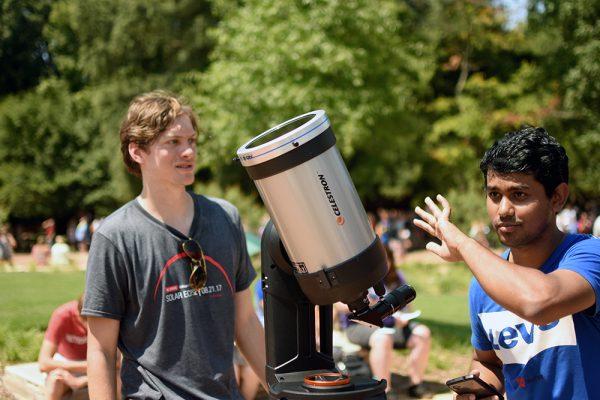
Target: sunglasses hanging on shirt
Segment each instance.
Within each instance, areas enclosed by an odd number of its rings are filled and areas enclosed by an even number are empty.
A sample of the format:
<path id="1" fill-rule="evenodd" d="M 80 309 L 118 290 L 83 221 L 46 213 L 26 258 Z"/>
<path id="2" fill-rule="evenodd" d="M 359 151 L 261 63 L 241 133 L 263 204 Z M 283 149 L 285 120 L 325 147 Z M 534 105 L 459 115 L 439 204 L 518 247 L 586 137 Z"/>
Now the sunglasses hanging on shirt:
<path id="1" fill-rule="evenodd" d="M 206 285 L 207 279 L 207 271 L 206 262 L 203 250 L 199 243 L 193 239 L 188 239 L 182 243 L 182 250 L 191 261 L 192 269 L 189 279 L 190 287 L 195 290 L 200 290 Z"/>

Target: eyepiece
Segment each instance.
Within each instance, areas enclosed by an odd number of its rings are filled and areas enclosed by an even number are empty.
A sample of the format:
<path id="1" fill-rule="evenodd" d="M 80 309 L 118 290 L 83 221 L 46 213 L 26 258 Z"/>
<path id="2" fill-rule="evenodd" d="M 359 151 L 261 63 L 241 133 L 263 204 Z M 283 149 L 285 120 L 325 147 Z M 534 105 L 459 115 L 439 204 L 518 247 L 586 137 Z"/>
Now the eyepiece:
<path id="1" fill-rule="evenodd" d="M 349 319 L 361 323 L 383 327 L 383 320 L 397 311 L 400 310 L 416 298 L 416 292 L 411 286 L 405 284 L 387 294 L 376 304 L 373 307 L 367 308 L 353 312 L 349 315 Z"/>
<path id="2" fill-rule="evenodd" d="M 380 303 L 388 303 L 392 310 L 390 314 L 386 315 L 387 316 L 392 314 L 397 311 L 402 309 L 416 298 L 416 293 L 413 287 L 406 284 L 392 291 L 385 295 L 383 299 Z"/>

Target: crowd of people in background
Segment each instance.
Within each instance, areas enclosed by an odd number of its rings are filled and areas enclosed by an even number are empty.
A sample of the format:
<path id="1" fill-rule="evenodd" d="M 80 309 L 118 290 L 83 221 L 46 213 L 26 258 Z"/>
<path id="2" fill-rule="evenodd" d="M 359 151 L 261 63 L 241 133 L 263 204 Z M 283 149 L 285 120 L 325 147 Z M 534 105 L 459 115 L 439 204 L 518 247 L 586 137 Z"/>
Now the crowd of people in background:
<path id="1" fill-rule="evenodd" d="M 572 205 L 567 205 L 557 216 L 557 224 L 560 230 L 565 233 L 569 233 L 573 234 L 577 233 L 584 234 L 592 234 L 598 237 L 600 236 L 600 207 L 595 208 L 591 207 L 580 209 Z"/>
<path id="2" fill-rule="evenodd" d="M 375 213 L 369 212 L 367 214 L 372 227 L 375 232 L 386 246 L 389 247 L 393 255 L 393 262 L 396 266 L 401 264 L 407 251 L 414 246 L 414 234 L 421 234 L 412 230 L 410 222 L 413 216 L 412 212 L 396 209 L 378 208 Z"/>
<path id="3" fill-rule="evenodd" d="M 48 218 L 34 229 L 25 229 L 18 223 L 12 227 L 6 223 L 0 225 L 0 265 L 12 265 L 14 252 L 30 252 L 36 266 L 43 267 L 50 265 L 62 266 L 70 263 L 70 254 L 74 251 L 87 252 L 93 234 L 99 227 L 104 218 L 94 218 L 89 214 L 81 214 L 69 220 L 62 232 L 57 231 L 57 224 L 54 218 Z M 425 239 L 422 233 L 414 228 L 410 222 L 414 216 L 413 211 L 391 208 L 378 208 L 373 212 L 369 212 L 368 217 L 374 230 L 382 240 L 393 252 L 395 265 L 401 265 L 405 254 L 410 250 L 422 248 Z M 557 216 L 557 225 L 564 233 L 582 233 L 600 236 L 600 206 L 589 206 L 581 208 L 571 205 L 566 207 Z M 481 220 L 473 220 L 468 234 L 484 245 L 489 246 L 490 226 Z"/>
<path id="4" fill-rule="evenodd" d="M 393 253 L 395 265 L 401 265 L 405 254 L 412 249 L 419 249 L 423 247 L 425 238 L 421 232 L 415 229 L 411 222 L 414 217 L 413 212 L 397 209 L 378 208 L 375 212 L 369 212 L 368 216 L 372 227 L 384 243 L 389 246 Z M 557 224 L 560 230 L 566 233 L 591 234 L 600 238 L 600 206 L 590 205 L 580 208 L 573 205 L 567 205 L 557 216 Z M 490 245 L 489 241 L 492 233 L 489 225 L 485 220 L 475 219 L 470 223 L 469 236 L 486 246 Z"/>
<path id="5" fill-rule="evenodd" d="M 58 267 L 71 265 L 73 261 L 71 257 L 74 251 L 81 252 L 87 252 L 94 232 L 98 229 L 103 220 L 102 218 L 93 218 L 89 215 L 83 213 L 79 216 L 71 218 L 67 223 L 63 232 L 59 232 L 54 218 L 49 218 L 33 228 L 16 223 L 13 229 L 7 224 L 0 225 L 0 265 L 13 265 L 13 255 L 16 251 L 24 253 L 29 252 L 36 267 L 54 266 Z"/>

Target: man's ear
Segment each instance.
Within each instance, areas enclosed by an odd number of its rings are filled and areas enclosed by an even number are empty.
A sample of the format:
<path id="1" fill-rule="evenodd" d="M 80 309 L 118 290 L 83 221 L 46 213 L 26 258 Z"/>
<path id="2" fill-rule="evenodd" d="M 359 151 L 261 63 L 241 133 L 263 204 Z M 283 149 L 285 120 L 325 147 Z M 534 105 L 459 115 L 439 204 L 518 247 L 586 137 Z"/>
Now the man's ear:
<path id="1" fill-rule="evenodd" d="M 569 189 L 568 184 L 563 182 L 558 185 L 554 190 L 551 200 L 552 205 L 554 213 L 559 213 L 564 206 L 568 198 L 569 194 Z"/>
<path id="2" fill-rule="evenodd" d="M 131 141 L 128 145 L 128 150 L 129 154 L 133 161 L 137 162 L 139 164 L 143 164 L 144 160 L 144 159 L 143 155 L 147 153 L 136 143 L 132 142 Z"/>

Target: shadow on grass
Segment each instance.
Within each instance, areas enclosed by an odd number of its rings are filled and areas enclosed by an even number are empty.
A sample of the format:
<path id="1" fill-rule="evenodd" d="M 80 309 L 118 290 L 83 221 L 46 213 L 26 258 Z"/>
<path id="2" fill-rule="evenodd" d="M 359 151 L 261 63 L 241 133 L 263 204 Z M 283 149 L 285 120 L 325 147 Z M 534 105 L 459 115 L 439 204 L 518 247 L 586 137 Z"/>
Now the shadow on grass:
<path id="1" fill-rule="evenodd" d="M 407 394 L 407 390 L 410 385 L 410 381 L 408 377 L 400 374 L 392 373 L 392 377 L 391 377 L 394 396 L 388 396 L 389 400 L 412 399 Z M 424 398 L 430 398 L 437 394 L 446 393 L 450 392 L 448 388 L 444 383 L 433 381 L 424 380 L 422 383 L 426 394 Z"/>

